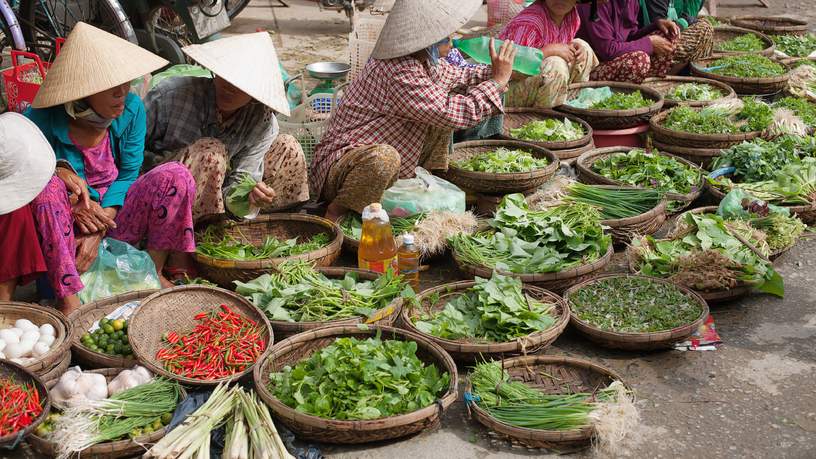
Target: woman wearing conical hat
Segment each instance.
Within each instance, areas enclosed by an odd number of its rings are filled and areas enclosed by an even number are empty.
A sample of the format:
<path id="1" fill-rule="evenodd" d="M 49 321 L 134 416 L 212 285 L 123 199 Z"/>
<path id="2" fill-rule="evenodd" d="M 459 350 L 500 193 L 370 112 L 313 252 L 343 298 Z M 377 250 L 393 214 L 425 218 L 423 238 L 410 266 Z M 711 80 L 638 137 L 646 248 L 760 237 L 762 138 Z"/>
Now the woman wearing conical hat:
<path id="1" fill-rule="evenodd" d="M 515 49 L 510 41 L 492 55 L 493 67 L 455 67 L 439 58 L 439 47 L 449 43 L 449 36 L 466 23 L 482 4 L 480 0 L 397 0 L 386 21 L 370 60 L 345 92 L 341 103 L 316 149 L 310 176 L 312 197 L 328 203 L 327 218 L 336 220 L 349 210 L 359 212 L 368 204 L 380 200 L 383 192 L 399 177 L 412 177 L 417 166 L 429 169 L 446 169 L 452 131 L 473 128 L 485 119 L 502 112 L 502 96 L 511 75 Z"/>
<path id="2" fill-rule="evenodd" d="M 265 211 L 277 210 L 308 201 L 309 195 L 305 157 L 302 148 L 292 135 L 280 135 L 275 113 L 289 114 L 289 108 L 274 46 L 267 32 L 259 32 L 220 39 L 204 44 L 184 47 L 183 52 L 214 74 L 214 78 L 176 77 L 165 80 L 150 91 L 144 99 L 148 116 L 147 149 L 157 155 L 160 161 L 177 160 L 188 166 L 196 181 L 198 193 L 193 212 L 195 221 L 208 216 L 225 212 L 224 197 L 248 173 L 257 183 L 250 196 L 251 204 Z"/>
<path id="3" fill-rule="evenodd" d="M 138 177 L 143 160 L 146 123 L 144 107 L 138 96 L 129 93 L 130 81 L 165 66 L 166 61 L 118 37 L 83 23 L 78 23 L 72 31 L 50 69 L 27 115 L 40 128 L 59 160 L 56 174 L 32 204 L 48 270 L 49 280 L 66 313 L 79 306 L 77 294 L 83 287 L 79 275 L 92 265 L 103 237 L 111 237 L 136 246 L 143 244 L 153 260 L 163 287 L 172 285 L 162 274 L 166 262 L 182 267 L 191 264 L 189 253 L 195 250 L 192 215 L 192 204 L 195 198 L 195 184 L 188 170 L 178 162 L 168 163 Z"/>

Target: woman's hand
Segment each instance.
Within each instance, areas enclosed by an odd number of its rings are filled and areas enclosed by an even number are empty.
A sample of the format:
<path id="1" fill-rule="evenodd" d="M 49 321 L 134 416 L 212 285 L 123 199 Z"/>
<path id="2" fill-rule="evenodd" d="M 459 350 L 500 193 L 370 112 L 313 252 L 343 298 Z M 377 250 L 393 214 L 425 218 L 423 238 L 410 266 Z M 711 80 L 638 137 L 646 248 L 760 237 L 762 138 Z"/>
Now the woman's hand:
<path id="1" fill-rule="evenodd" d="M 665 19 L 659 19 L 657 22 L 657 28 L 667 36 L 671 39 L 675 39 L 679 36 L 681 32 L 679 26 L 671 20 Z"/>
<path id="2" fill-rule="evenodd" d="M 84 273 L 88 271 L 98 255 L 98 248 L 103 238 L 103 233 L 96 233 L 92 234 L 76 237 L 76 267 L 79 273 Z"/>
<path id="3" fill-rule="evenodd" d="M 78 204 L 85 208 L 89 208 L 91 201 L 88 189 L 86 182 L 70 169 L 63 167 L 56 167 L 56 175 L 63 181 L 67 189 L 74 196 L 71 196 L 71 203 L 75 205 Z"/>
<path id="4" fill-rule="evenodd" d="M 491 37 L 490 44 L 490 52 L 492 71 L 492 78 L 502 87 L 506 86 L 510 80 L 513 70 L 513 65 L 516 55 L 516 49 L 512 41 L 508 40 L 504 42 L 498 51 L 495 50 L 495 40 Z"/>
<path id="5" fill-rule="evenodd" d="M 113 207 L 104 209 L 97 203 L 92 200 L 87 208 L 80 205 L 73 206 L 72 214 L 76 224 L 82 234 L 105 233 L 107 230 L 116 228 L 116 224 L 114 220 L 116 211 Z"/>
<path id="6" fill-rule="evenodd" d="M 573 52 L 576 61 L 583 61 L 586 57 L 586 48 L 578 43 L 573 42 L 568 45 Z"/>
<path id="7" fill-rule="evenodd" d="M 249 195 L 249 200 L 251 205 L 258 208 L 270 205 L 273 203 L 276 196 L 276 192 L 263 182 L 258 182 Z"/>
<path id="8" fill-rule="evenodd" d="M 542 48 L 542 52 L 545 58 L 548 57 L 560 57 L 569 64 L 572 64 L 575 60 L 576 56 L 574 48 L 570 45 L 564 44 L 551 44 Z"/>
<path id="9" fill-rule="evenodd" d="M 668 40 L 658 35 L 649 35 L 649 38 L 652 44 L 654 55 L 660 56 L 669 55 L 674 49 L 674 45 Z"/>

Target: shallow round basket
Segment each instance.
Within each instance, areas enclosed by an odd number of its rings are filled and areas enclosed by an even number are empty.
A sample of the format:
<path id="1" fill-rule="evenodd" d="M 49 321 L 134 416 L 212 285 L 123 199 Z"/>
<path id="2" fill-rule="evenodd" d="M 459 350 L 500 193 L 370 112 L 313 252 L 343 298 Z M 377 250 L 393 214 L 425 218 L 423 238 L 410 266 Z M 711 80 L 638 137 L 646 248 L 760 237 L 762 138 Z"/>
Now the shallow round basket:
<path id="1" fill-rule="evenodd" d="M 731 23 L 735 26 L 758 31 L 768 35 L 805 35 L 808 31 L 808 21 L 781 16 L 742 16 L 732 19 Z"/>
<path id="2" fill-rule="evenodd" d="M 363 322 L 365 318 L 357 316 L 344 319 L 329 321 L 317 321 L 291 322 L 270 320 L 269 322 L 276 338 L 279 341 L 299 333 L 327 326 L 353 326 Z M 343 279 L 346 274 L 351 272 L 356 273 L 359 280 L 364 281 L 372 281 L 380 277 L 378 273 L 372 271 L 350 268 L 331 267 L 317 269 L 328 278 Z M 388 306 L 375 312 L 373 317 L 380 317 L 375 323 L 389 326 L 393 325 L 399 316 L 403 303 L 403 299 L 399 297 L 391 301 Z"/>
<path id="3" fill-rule="evenodd" d="M 556 321 L 551 327 L 508 342 L 478 342 L 466 339 L 454 340 L 441 338 L 421 331 L 414 326 L 414 321 L 424 314 L 441 312 L 448 302 L 461 295 L 477 284 L 473 281 L 461 281 L 441 285 L 424 291 L 417 297 L 418 307 L 404 307 L 400 315 L 401 327 L 418 334 L 438 344 L 457 361 L 471 363 L 478 360 L 521 354 L 534 354 L 550 346 L 565 329 L 569 321 L 569 309 L 563 299 L 557 295 L 541 288 L 530 285 L 522 285 L 523 293 L 534 299 L 543 303 L 555 304 Z M 435 304 L 431 303 L 432 298 L 438 294 L 438 300 Z"/>
<path id="4" fill-rule="evenodd" d="M 594 141 L 592 141 L 584 146 L 571 149 L 557 150 L 552 150 L 553 154 L 554 154 L 558 157 L 562 164 L 566 164 L 570 166 L 573 166 L 577 158 L 583 154 L 596 148 Z"/>
<path id="5" fill-rule="evenodd" d="M 38 326 L 48 323 L 54 327 L 55 333 L 55 340 L 52 344 L 48 353 L 38 358 L 34 362 L 24 366 L 28 370 L 41 377 L 64 362 L 67 354 L 70 360 L 71 337 L 73 332 L 71 324 L 61 312 L 54 308 L 42 306 L 30 303 L 0 301 L 0 329 L 14 327 L 15 320 L 22 319 L 27 319 Z"/>
<path id="6" fill-rule="evenodd" d="M 583 183 L 595 185 L 611 185 L 619 187 L 644 188 L 629 185 L 620 181 L 614 180 L 597 173 L 593 169 L 593 165 L 596 161 L 607 158 L 616 154 L 627 153 L 633 149 L 630 147 L 609 147 L 607 148 L 596 149 L 580 156 L 575 163 L 575 167 L 579 180 Z M 666 193 L 665 197 L 670 200 L 686 202 L 690 204 L 700 196 L 705 188 L 706 179 L 701 169 L 700 171 L 700 180 L 697 188 L 691 190 L 688 194 Z M 684 159 L 668 153 L 659 150 L 653 154 L 669 157 L 688 166 L 700 170 L 698 166 Z"/>
<path id="7" fill-rule="evenodd" d="M 42 407 L 42 412 L 31 424 L 23 429 L 11 434 L 0 437 L 0 446 L 10 445 L 18 442 L 29 435 L 36 429 L 38 425 L 44 421 L 49 412 L 51 407 L 50 400 L 46 387 L 41 378 L 31 371 L 22 366 L 7 360 L 0 360 L 0 378 L 10 378 L 19 384 L 33 384 L 39 395 Z"/>
<path id="8" fill-rule="evenodd" d="M 701 314 L 692 322 L 672 329 L 655 332 L 619 332 L 603 329 L 579 318 L 576 312 L 572 309 L 570 322 L 575 329 L 592 341 L 604 347 L 633 351 L 645 351 L 671 348 L 674 343 L 685 341 L 698 329 L 709 315 L 709 309 L 705 300 L 695 292 L 683 286 L 665 280 L 652 277 L 619 274 L 598 277 L 572 287 L 565 293 L 564 298 L 572 308 L 573 304 L 569 298 L 581 289 L 606 279 L 635 277 L 648 280 L 656 283 L 674 286 L 700 306 Z"/>
<path id="9" fill-rule="evenodd" d="M 650 127 L 654 141 L 664 146 L 685 147 L 693 149 L 726 149 L 741 142 L 754 139 L 761 136 L 763 132 L 757 131 L 729 134 L 702 134 L 677 131 L 664 127 L 664 123 L 670 111 L 664 111 L 653 117 L 650 123 Z"/>
<path id="10" fill-rule="evenodd" d="M 780 76 L 757 78 L 747 78 L 719 75 L 706 70 L 717 58 L 708 58 L 691 63 L 691 75 L 723 82 L 733 88 L 738 95 L 774 95 L 780 92 L 786 88 L 789 77 L 789 71 Z"/>
<path id="11" fill-rule="evenodd" d="M 266 349 L 262 356 L 269 352 L 273 341 L 273 333 L 265 314 L 243 297 L 233 292 L 218 288 L 200 285 L 187 285 L 159 291 L 146 298 L 131 318 L 128 327 L 129 342 L 138 361 L 155 374 L 176 380 L 185 385 L 194 386 L 214 386 L 222 382 L 229 382 L 238 380 L 245 375 L 250 373 L 254 364 L 250 365 L 243 371 L 228 377 L 211 380 L 192 379 L 167 371 L 164 366 L 156 357 L 156 353 L 166 346 L 162 338 L 165 333 L 175 331 L 180 335 L 190 332 L 199 322 L 193 317 L 200 313 L 208 313 L 226 305 L 235 312 L 258 323 L 261 328 L 261 333 L 266 343 Z"/>
<path id="12" fill-rule="evenodd" d="M 328 234 L 330 241 L 327 245 L 317 250 L 294 256 L 250 261 L 240 261 L 215 258 L 197 253 L 192 254 L 202 276 L 224 288 L 232 288 L 235 280 L 246 282 L 256 278 L 286 260 L 299 259 L 312 262 L 317 266 L 329 266 L 339 257 L 343 239 L 342 232 L 337 225 L 323 218 L 304 214 L 268 214 L 251 221 L 221 223 L 219 228 L 222 234 L 229 235 L 258 247 L 270 236 L 283 241 L 297 237 L 299 241 L 303 242 L 320 233 Z"/>
<path id="13" fill-rule="evenodd" d="M 736 55 L 753 54 L 763 55 L 767 57 L 774 56 L 775 45 L 772 39 L 759 31 L 746 28 L 729 26 L 714 27 L 714 40 L 713 55 L 717 57 Z M 764 48 L 759 51 L 743 52 L 745 51 L 720 51 L 717 49 L 720 44 L 727 41 L 746 34 L 751 34 L 756 36 L 764 43 Z"/>
<path id="14" fill-rule="evenodd" d="M 43 373 L 40 376 L 44 381 L 52 379 L 56 375 L 60 375 L 65 372 L 70 365 L 72 357 L 72 352 L 68 349 L 67 349 L 62 359 L 57 362 L 54 367 Z"/>
<path id="15" fill-rule="evenodd" d="M 559 160 L 551 151 L 529 143 L 509 140 L 485 140 L 458 143 L 453 145 L 453 152 L 448 170 L 439 174 L 449 181 L 471 192 L 505 194 L 533 190 L 541 185 L 551 178 L 560 167 Z M 527 151 L 535 158 L 546 158 L 548 162 L 547 166 L 527 172 L 503 173 L 492 173 L 468 171 L 455 166 L 455 162 L 465 160 L 482 153 L 493 151 L 499 148 L 516 149 Z"/>
<path id="16" fill-rule="evenodd" d="M 136 364 L 136 360 L 116 355 L 111 355 L 90 350 L 81 343 L 81 338 L 95 322 L 101 319 L 123 305 L 135 301 L 141 301 L 158 290 L 141 290 L 110 297 L 83 305 L 69 315 L 68 319 L 73 326 L 74 330 L 71 347 L 73 354 L 82 367 L 87 369 L 102 368 L 129 368 Z"/>
<path id="17" fill-rule="evenodd" d="M 501 271 L 502 274 L 518 278 L 525 284 L 533 285 L 558 294 L 575 285 L 595 276 L 604 269 L 611 259 L 614 252 L 613 244 L 609 244 L 607 252 L 601 257 L 593 262 L 578 266 L 564 271 L 545 273 L 521 274 Z M 471 277 L 491 278 L 494 269 L 484 266 L 475 266 L 462 261 L 454 250 L 454 259 L 460 271 Z"/>
<path id="18" fill-rule="evenodd" d="M 578 93 L 585 88 L 599 88 L 607 86 L 614 92 L 621 92 L 630 93 L 639 90 L 645 99 L 650 99 L 654 102 L 650 106 L 636 109 L 614 110 L 581 109 L 564 104 L 557 107 L 558 111 L 573 115 L 587 122 L 592 128 L 602 130 L 614 130 L 630 128 L 647 123 L 652 116 L 660 111 L 663 105 L 663 98 L 660 93 L 646 86 L 627 83 L 604 81 L 595 81 L 590 82 L 570 84 L 567 100 L 571 100 L 577 97 Z"/>
<path id="19" fill-rule="evenodd" d="M 812 225 L 816 224 L 816 203 L 808 205 L 781 205 L 781 207 L 785 207 L 789 209 L 791 213 L 795 215 L 804 223 L 808 225 Z M 727 194 L 709 183 L 706 185 L 712 198 L 717 202 L 721 201 Z"/>
<path id="20" fill-rule="evenodd" d="M 593 133 L 592 129 L 587 122 L 573 115 L 566 114 L 547 109 L 525 108 L 505 108 L 502 138 L 509 140 L 524 142 L 539 146 L 549 150 L 562 150 L 573 149 L 585 146 L 591 142 Z M 511 129 L 519 128 L 531 122 L 536 121 L 550 119 L 555 119 L 562 122 L 565 118 L 572 122 L 580 125 L 584 131 L 584 135 L 579 139 L 568 141 L 537 141 L 520 139 L 512 136 Z"/>
<path id="21" fill-rule="evenodd" d="M 702 107 L 721 102 L 725 100 L 736 98 L 736 94 L 733 88 L 722 82 L 704 78 L 675 76 L 668 76 L 661 78 L 648 78 L 642 84 L 657 91 L 664 97 L 664 108 L 670 108 L 680 104 L 692 107 Z M 694 100 L 686 101 L 682 101 L 669 98 L 665 95 L 678 86 L 689 83 L 704 84 L 718 89 L 724 96 L 716 99 L 705 101 L 698 101 Z"/>
<path id="22" fill-rule="evenodd" d="M 502 366 L 512 380 L 523 382 L 546 394 L 554 395 L 581 392 L 591 393 L 609 385 L 615 381 L 623 381 L 620 375 L 609 369 L 586 360 L 563 356 L 534 355 L 517 357 L 502 361 Z M 544 448 L 566 453 L 580 450 L 590 446 L 595 430 L 589 426 L 580 429 L 568 430 L 543 430 L 518 427 L 507 424 L 494 418 L 476 403 L 471 402 L 469 406 L 476 419 L 487 428 L 527 447 L 534 448 Z"/>
<path id="23" fill-rule="evenodd" d="M 457 368 L 451 356 L 435 343 L 417 334 L 405 330 L 373 324 L 365 329 L 355 326 L 324 327 L 299 334 L 277 343 L 256 367 L 253 373 L 255 388 L 261 398 L 270 408 L 275 418 L 283 423 L 300 438 L 335 444 L 357 444 L 394 439 L 417 433 L 438 425 L 443 411 L 456 400 L 458 381 Z M 417 343 L 417 355 L 423 362 L 434 365 L 441 371 L 447 372 L 450 376 L 450 383 L 446 392 L 438 398 L 437 402 L 413 412 L 374 420 L 333 420 L 302 413 L 284 404 L 274 396 L 270 388 L 270 374 L 309 358 L 313 353 L 332 344 L 337 338 L 350 337 L 364 339 L 375 336 L 379 331 L 383 340 L 394 340 L 413 341 Z"/>
<path id="24" fill-rule="evenodd" d="M 662 143 L 653 139 L 652 144 L 654 148 L 682 159 L 704 170 L 708 170 L 717 158 L 720 156 L 723 149 L 719 148 L 702 148 L 686 147 Z"/>
<path id="25" fill-rule="evenodd" d="M 654 208 L 642 214 L 626 218 L 603 220 L 602 224 L 609 228 L 609 233 L 613 239 L 613 243 L 617 246 L 628 244 L 634 237 L 645 235 L 651 235 L 657 232 L 662 226 L 668 217 L 667 210 L 667 201 L 663 198 Z M 616 189 L 620 189 L 622 187 L 614 186 L 595 185 L 600 187 Z"/>
<path id="26" fill-rule="evenodd" d="M 166 435 L 167 430 L 164 428 L 137 438 L 102 443 L 89 447 L 81 452 L 81 458 L 102 459 L 114 459 L 139 456 Z M 32 449 L 42 456 L 52 458 L 57 456 L 56 444 L 42 437 L 32 434 L 27 440 Z M 83 372 L 103 374 L 108 382 L 114 379 L 125 368 L 105 368 L 101 369 L 89 370 Z M 58 383 L 61 374 L 44 382 L 49 391 Z"/>

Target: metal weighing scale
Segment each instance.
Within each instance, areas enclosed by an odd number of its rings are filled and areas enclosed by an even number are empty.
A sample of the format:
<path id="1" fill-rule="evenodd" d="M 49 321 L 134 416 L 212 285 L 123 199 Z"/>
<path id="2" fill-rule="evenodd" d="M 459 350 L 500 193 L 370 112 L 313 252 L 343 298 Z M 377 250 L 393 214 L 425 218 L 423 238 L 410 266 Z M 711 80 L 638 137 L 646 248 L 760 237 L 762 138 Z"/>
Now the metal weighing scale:
<path id="1" fill-rule="evenodd" d="M 351 69 L 350 65 L 344 63 L 334 62 L 318 62 L 306 65 L 306 71 L 310 77 L 322 81 L 309 93 L 309 97 L 316 94 L 334 94 L 336 87 L 336 81 L 345 80 Z"/>

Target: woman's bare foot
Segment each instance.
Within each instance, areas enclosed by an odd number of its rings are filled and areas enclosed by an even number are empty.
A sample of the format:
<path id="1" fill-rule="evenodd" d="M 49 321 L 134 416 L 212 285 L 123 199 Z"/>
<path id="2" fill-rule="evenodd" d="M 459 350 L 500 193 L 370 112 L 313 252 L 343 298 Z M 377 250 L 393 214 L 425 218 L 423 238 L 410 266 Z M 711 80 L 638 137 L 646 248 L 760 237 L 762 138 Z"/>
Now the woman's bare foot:
<path id="1" fill-rule="evenodd" d="M 348 211 L 348 209 L 340 205 L 335 202 L 330 203 L 328 206 L 325 214 L 325 218 L 333 222 L 338 222 Z"/>
<path id="2" fill-rule="evenodd" d="M 60 310 L 66 317 L 74 311 L 80 308 L 81 304 L 78 295 L 71 295 L 62 299 L 59 308 Z"/>

